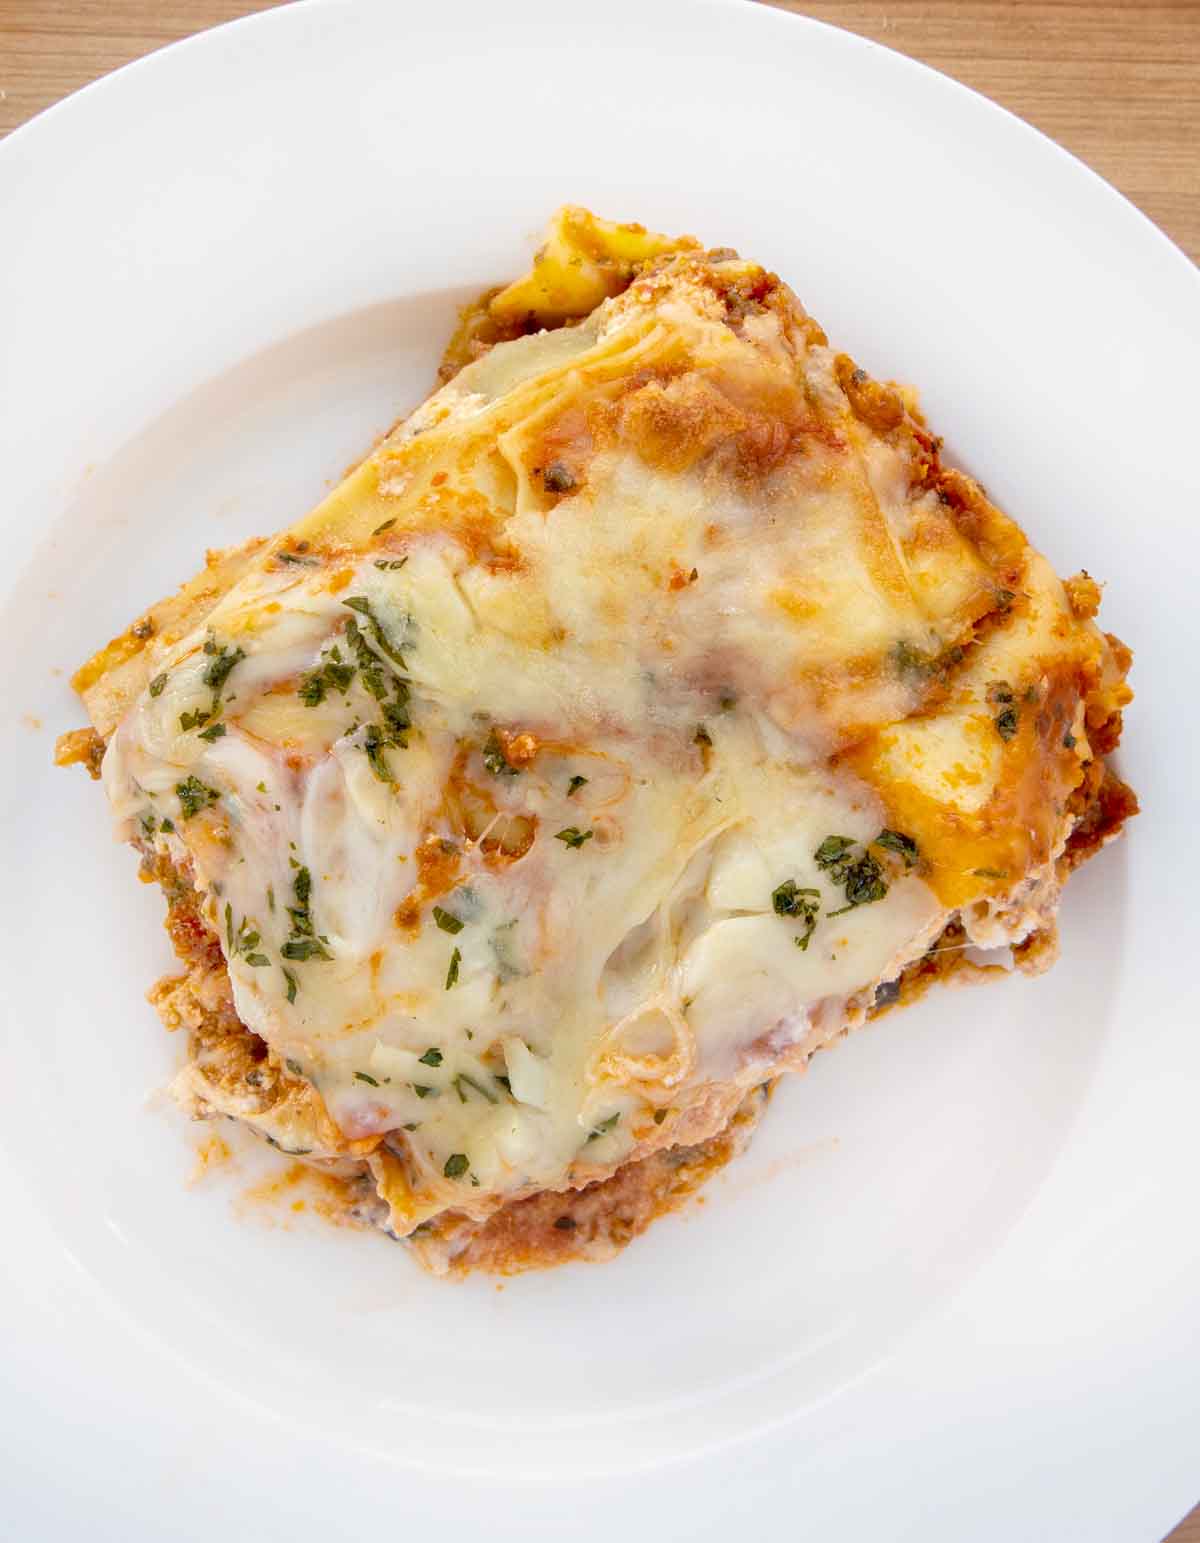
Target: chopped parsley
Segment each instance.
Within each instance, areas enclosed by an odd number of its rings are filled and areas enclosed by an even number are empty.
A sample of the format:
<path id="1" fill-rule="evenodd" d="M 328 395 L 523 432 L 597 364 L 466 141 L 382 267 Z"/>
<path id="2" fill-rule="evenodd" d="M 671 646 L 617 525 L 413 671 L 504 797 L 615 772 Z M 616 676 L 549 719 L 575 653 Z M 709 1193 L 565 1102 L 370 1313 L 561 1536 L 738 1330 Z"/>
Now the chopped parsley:
<path id="1" fill-rule="evenodd" d="M 374 561 L 374 565 L 378 570 L 385 571 L 397 571 L 403 568 L 408 560 L 408 556 L 401 557 L 403 558 L 390 560 L 378 559 Z"/>
<path id="2" fill-rule="evenodd" d="M 226 724 L 219 722 L 211 724 L 208 728 L 202 730 L 198 737 L 204 741 L 213 742 L 226 734 Z"/>
<path id="3" fill-rule="evenodd" d="M 224 913 L 228 955 L 232 957 L 241 956 L 246 964 L 256 968 L 268 966 L 272 961 L 258 949 L 261 939 L 260 934 L 248 917 L 243 917 L 235 932 L 233 924 L 233 913 L 231 904 L 226 902 Z"/>
<path id="4" fill-rule="evenodd" d="M 326 686 L 323 671 L 315 671 L 302 678 L 298 693 L 305 706 L 314 707 L 320 704 L 324 699 L 326 692 Z"/>
<path id="5" fill-rule="evenodd" d="M 444 1176 L 451 1179 L 459 1179 L 468 1171 L 469 1161 L 466 1155 L 461 1153 L 453 1153 L 447 1159 L 443 1168 Z"/>
<path id="6" fill-rule="evenodd" d="M 439 1067 L 443 1062 L 443 1055 L 441 1051 L 435 1047 L 431 1047 L 424 1052 L 418 1059 L 420 1063 L 433 1068 Z"/>
<path id="7" fill-rule="evenodd" d="M 1017 734 L 1019 726 L 1019 712 L 1015 706 L 1010 705 L 1004 708 L 994 719 L 995 726 L 1002 740 L 1009 741 Z"/>
<path id="8" fill-rule="evenodd" d="M 379 1084 L 378 1080 L 374 1077 L 362 1071 L 355 1071 L 354 1075 L 355 1079 L 377 1088 Z"/>
<path id="9" fill-rule="evenodd" d="M 825 838 L 815 852 L 814 859 L 818 867 L 831 873 L 835 883 L 841 881 L 838 870 L 855 845 L 854 839 L 836 835 L 832 835 Z"/>
<path id="10" fill-rule="evenodd" d="M 174 822 L 168 817 L 162 818 L 160 829 L 162 833 L 174 833 L 175 829 Z"/>
<path id="11" fill-rule="evenodd" d="M 339 647 L 335 644 L 326 656 L 322 657 L 318 668 L 302 677 L 297 693 L 306 706 L 315 707 L 323 701 L 328 691 L 335 689 L 345 695 L 353 681 L 356 666 L 343 661 Z"/>
<path id="12" fill-rule="evenodd" d="M 287 1000 L 290 1004 L 295 1002 L 298 986 L 297 978 L 292 972 L 285 968 L 281 968 L 287 987 Z"/>
<path id="13" fill-rule="evenodd" d="M 828 873 L 832 882 L 843 887 L 847 905 L 827 914 L 831 918 L 862 905 L 878 902 L 886 896 L 888 888 L 881 865 L 867 850 L 857 857 L 853 855 L 856 843 L 850 838 L 833 835 L 823 841 L 813 855 L 817 866 Z"/>
<path id="14" fill-rule="evenodd" d="M 884 878 L 881 866 L 868 852 L 847 867 L 844 878 L 844 891 L 847 902 L 846 906 L 828 913 L 831 918 L 862 905 L 873 903 L 883 899 L 888 891 L 888 885 Z"/>
<path id="15" fill-rule="evenodd" d="M 202 676 L 203 683 L 219 693 L 235 666 L 246 657 L 241 647 L 231 650 L 224 645 L 217 646 L 210 638 L 204 645 L 204 651 L 212 656 Z"/>
<path id="16" fill-rule="evenodd" d="M 402 670 L 407 668 L 405 660 L 400 650 L 392 644 L 379 620 L 375 615 L 368 600 L 361 596 L 354 596 L 342 601 L 343 605 L 363 616 L 377 645 L 383 654 Z"/>
<path id="17" fill-rule="evenodd" d="M 608 1117 L 593 1128 L 586 1139 L 590 1142 L 604 1136 L 613 1130 L 619 1122 L 620 1113 L 618 1112 Z"/>
<path id="18" fill-rule="evenodd" d="M 1063 748 L 1071 751 L 1075 748 L 1077 741 L 1075 736 L 1069 731 L 1064 734 L 1062 742 Z"/>
<path id="19" fill-rule="evenodd" d="M 461 919 L 443 908 L 435 905 L 432 912 L 436 925 L 442 930 L 454 936 L 463 930 L 464 923 Z"/>
<path id="20" fill-rule="evenodd" d="M 331 959 L 332 955 L 324 944 L 316 937 L 289 937 L 282 946 L 280 950 L 282 957 L 296 961 L 305 961 L 315 958 L 326 960 Z"/>
<path id="21" fill-rule="evenodd" d="M 157 698 L 162 692 L 168 680 L 168 672 L 162 672 L 151 680 L 148 687 L 149 695 L 153 698 Z"/>
<path id="22" fill-rule="evenodd" d="M 953 645 L 939 653 L 927 651 L 905 640 L 899 640 L 890 651 L 890 657 L 899 677 L 910 687 L 919 685 L 936 676 L 944 675 L 947 670 L 961 662 L 964 656 L 962 645 Z"/>
<path id="23" fill-rule="evenodd" d="M 456 946 L 452 953 L 445 982 L 445 990 L 451 990 L 458 982 L 461 959 L 461 951 Z"/>
<path id="24" fill-rule="evenodd" d="M 919 857 L 919 850 L 916 842 L 910 837 L 900 832 L 885 828 L 874 839 L 874 845 L 893 851 L 903 858 L 906 869 L 915 866 Z"/>
<path id="25" fill-rule="evenodd" d="M 304 866 L 297 866 L 293 882 L 294 905 L 287 907 L 292 924 L 292 933 L 279 950 L 283 957 L 290 960 L 304 961 L 314 958 L 328 960 L 333 957 L 327 946 L 327 939 L 315 933 L 310 907 L 312 881 L 310 870 Z"/>
<path id="26" fill-rule="evenodd" d="M 499 1100 L 493 1092 L 466 1073 L 460 1073 L 454 1079 L 454 1085 L 461 1102 L 467 1102 L 466 1096 L 463 1090 L 463 1083 L 492 1104 L 497 1104 Z"/>
<path id="27" fill-rule="evenodd" d="M 385 532 L 393 527 L 397 523 L 394 517 L 383 522 L 373 530 L 372 535 L 376 536 Z"/>
<path id="28" fill-rule="evenodd" d="M 414 1084 L 411 1085 L 416 1096 L 421 1099 L 425 1099 L 433 1090 L 429 1085 Z"/>
<path id="29" fill-rule="evenodd" d="M 899 640 L 891 649 L 891 656 L 897 672 L 902 678 L 912 679 L 927 676 L 933 668 L 934 661 L 930 655 L 905 640 Z"/>
<path id="30" fill-rule="evenodd" d="M 580 788 L 588 783 L 589 779 L 585 776 L 576 774 L 572 776 L 569 782 L 566 796 L 571 797 Z"/>
<path id="31" fill-rule="evenodd" d="M 379 725 L 369 724 L 366 729 L 363 741 L 363 746 L 372 771 L 379 780 L 390 785 L 393 780 L 386 758 L 385 751 L 394 741 L 380 730 Z"/>
<path id="32" fill-rule="evenodd" d="M 580 849 L 585 842 L 594 836 L 594 831 L 590 830 L 584 832 L 573 826 L 562 829 L 556 833 L 555 838 L 563 841 L 565 846 L 572 849 Z"/>
<path id="33" fill-rule="evenodd" d="M 189 819 L 193 817 L 203 809 L 218 801 L 220 794 L 194 776 L 190 776 L 175 786 L 175 792 L 180 801 L 182 818 Z"/>
<path id="34" fill-rule="evenodd" d="M 805 930 L 802 934 L 795 937 L 794 941 L 801 950 L 806 951 L 816 926 L 820 910 L 820 890 L 798 887 L 793 879 L 788 879 L 781 884 L 772 892 L 772 903 L 775 913 L 782 917 L 795 918 L 803 924 Z"/>
<path id="35" fill-rule="evenodd" d="M 514 776 L 519 774 L 520 768 L 512 765 L 507 758 L 497 735 L 493 730 L 485 743 L 481 753 L 484 766 L 494 776 Z"/>
<path id="36" fill-rule="evenodd" d="M 303 1077 L 303 1070 L 301 1064 L 293 1058 L 287 1058 L 285 1064 L 288 1072 L 297 1077 Z"/>

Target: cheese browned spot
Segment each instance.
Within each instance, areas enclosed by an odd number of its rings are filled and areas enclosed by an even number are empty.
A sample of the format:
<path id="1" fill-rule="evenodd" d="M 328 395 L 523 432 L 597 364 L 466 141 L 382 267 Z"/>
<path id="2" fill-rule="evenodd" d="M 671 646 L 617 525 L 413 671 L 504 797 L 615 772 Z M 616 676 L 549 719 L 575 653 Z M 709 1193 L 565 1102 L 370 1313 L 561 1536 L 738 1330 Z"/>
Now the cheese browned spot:
<path id="1" fill-rule="evenodd" d="M 1093 624 L 1099 589 L 1085 574 L 1063 585 L 1012 519 L 942 458 L 910 390 L 876 380 L 836 352 L 780 279 L 739 256 L 560 211 L 536 268 L 463 323 L 439 390 L 376 448 L 314 512 L 271 541 L 212 556 L 205 573 L 87 665 L 76 680 L 104 741 L 103 780 L 118 824 L 168 890 L 172 933 L 188 971 L 155 991 L 165 1021 L 188 1027 L 194 1054 L 176 1089 L 193 1112 L 229 1114 L 303 1160 L 375 1187 L 380 1220 L 433 1268 L 516 1268 L 619 1246 L 743 1138 L 760 1086 L 938 976 L 979 972 L 964 946 L 1012 947 L 1022 969 L 1048 964 L 1059 890 L 1072 864 L 1104 843 L 1136 805 L 1103 762 L 1119 736 L 1129 652 Z M 60 757 L 95 761 L 96 742 L 74 737 Z"/>

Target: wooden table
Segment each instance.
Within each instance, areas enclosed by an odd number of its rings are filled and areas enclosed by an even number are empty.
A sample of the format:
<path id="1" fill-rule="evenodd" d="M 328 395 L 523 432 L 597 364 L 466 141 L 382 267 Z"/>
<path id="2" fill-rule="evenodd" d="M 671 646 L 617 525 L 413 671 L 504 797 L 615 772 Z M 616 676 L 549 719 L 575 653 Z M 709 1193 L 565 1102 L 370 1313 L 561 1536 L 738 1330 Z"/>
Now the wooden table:
<path id="1" fill-rule="evenodd" d="M 1200 258 L 1200 0 L 1132 0 L 1107 4 L 1084 0 L 860 0 L 765 0 L 786 9 L 838 24 L 929 63 L 1000 102 L 1077 154 L 1129 197 L 1195 260 Z M 0 135 L 95 78 L 147 52 L 215 24 L 270 7 L 278 0 L 0 0 Z M 1200 1505 L 1170 1536 L 1170 1543 L 1200 1543 Z"/>

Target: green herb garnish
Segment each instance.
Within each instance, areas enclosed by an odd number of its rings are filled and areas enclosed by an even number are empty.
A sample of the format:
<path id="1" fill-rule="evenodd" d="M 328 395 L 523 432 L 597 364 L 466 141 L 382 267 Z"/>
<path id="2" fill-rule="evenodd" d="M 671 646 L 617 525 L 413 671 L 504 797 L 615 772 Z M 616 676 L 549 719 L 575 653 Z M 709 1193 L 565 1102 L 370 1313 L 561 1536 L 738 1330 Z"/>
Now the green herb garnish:
<path id="1" fill-rule="evenodd" d="M 384 735 L 377 725 L 369 724 L 366 729 L 363 744 L 371 769 L 377 778 L 390 786 L 393 780 L 386 758 L 385 751 L 392 742 L 388 736 Z"/>
<path id="2" fill-rule="evenodd" d="M 450 961 L 445 982 L 445 990 L 451 989 L 458 983 L 461 958 L 461 951 L 456 947 L 453 951 Z"/>
<path id="3" fill-rule="evenodd" d="M 855 845 L 853 839 L 835 835 L 831 835 L 825 838 L 815 852 L 814 859 L 818 867 L 833 874 L 835 883 L 840 881 L 837 871 Z"/>
<path id="4" fill-rule="evenodd" d="M 466 1073 L 460 1073 L 454 1079 L 454 1085 L 462 1102 L 467 1102 L 466 1097 L 462 1090 L 461 1084 L 465 1084 L 493 1105 L 500 1101 L 491 1090 L 477 1081 Z"/>
<path id="5" fill-rule="evenodd" d="M 912 838 L 900 832 L 885 828 L 874 839 L 873 844 L 895 852 L 903 858 L 906 868 L 910 868 L 917 863 L 920 854 L 917 844 Z"/>
<path id="6" fill-rule="evenodd" d="M 492 774 L 498 776 L 514 776 L 519 774 L 520 768 L 512 765 L 507 759 L 498 737 L 493 730 L 485 743 L 481 753 L 484 766 Z"/>
<path id="7" fill-rule="evenodd" d="M 614 1129 L 620 1118 L 619 1111 L 602 1121 L 588 1134 L 587 1142 L 599 1139 Z"/>
<path id="8" fill-rule="evenodd" d="M 231 650 L 224 646 L 209 648 L 206 643 L 205 652 L 214 655 L 202 675 L 203 683 L 219 693 L 235 666 L 246 657 L 241 647 Z"/>
<path id="9" fill-rule="evenodd" d="M 377 1088 L 379 1084 L 378 1080 L 374 1077 L 362 1071 L 355 1071 L 354 1075 L 355 1079 Z"/>
<path id="10" fill-rule="evenodd" d="M 921 678 L 927 676 L 934 668 L 934 660 L 929 654 L 905 640 L 899 640 L 891 649 L 891 656 L 898 674 L 903 678 Z"/>
<path id="11" fill-rule="evenodd" d="M 292 934 L 281 947 L 281 955 L 290 960 L 304 961 L 314 958 L 328 960 L 334 957 L 326 946 L 327 939 L 315 934 L 310 908 L 312 882 L 310 870 L 305 866 L 301 866 L 292 861 L 296 869 L 293 881 L 294 905 L 287 908 L 292 924 Z"/>
<path id="12" fill-rule="evenodd" d="M 886 896 L 888 889 L 881 866 L 868 852 L 854 862 L 846 869 L 843 882 L 847 905 L 827 914 L 832 918 L 861 905 L 878 902 Z"/>
<path id="13" fill-rule="evenodd" d="M 364 617 L 374 639 L 382 652 L 402 670 L 407 668 L 404 658 L 400 651 L 393 646 L 366 598 L 361 596 L 355 596 L 342 601 L 343 605 L 359 613 Z"/>
<path id="14" fill-rule="evenodd" d="M 798 887 L 794 880 L 789 879 L 780 884 L 772 893 L 772 904 L 776 915 L 798 919 L 805 927 L 804 933 L 794 939 L 797 946 L 806 951 L 816 926 L 820 910 L 820 890 Z"/>
<path id="15" fill-rule="evenodd" d="M 436 925 L 442 930 L 454 936 L 463 930 L 464 922 L 458 917 L 439 906 L 435 905 L 432 912 Z"/>
<path id="16" fill-rule="evenodd" d="M 556 833 L 555 838 L 563 841 L 566 847 L 574 849 L 580 849 L 586 841 L 594 836 L 594 831 L 590 830 L 585 832 L 580 831 L 577 827 L 568 827 Z"/>
<path id="17" fill-rule="evenodd" d="M 433 1068 L 441 1066 L 443 1062 L 443 1054 L 439 1049 L 432 1047 L 428 1049 L 418 1058 L 419 1062 Z"/>
<path id="18" fill-rule="evenodd" d="M 168 680 L 168 672 L 162 672 L 151 680 L 148 687 L 149 695 L 153 698 L 157 698 L 162 692 Z"/>
<path id="19" fill-rule="evenodd" d="M 282 957 L 297 961 L 305 961 L 315 958 L 326 960 L 331 959 L 333 954 L 315 937 L 292 937 L 285 941 L 280 950 Z"/>
<path id="20" fill-rule="evenodd" d="M 193 817 L 203 809 L 218 801 L 220 794 L 194 776 L 190 776 L 175 786 L 175 792 L 180 801 L 182 818 L 189 819 Z"/>
<path id="21" fill-rule="evenodd" d="M 1015 706 L 1006 706 L 994 719 L 995 726 L 1002 740 L 1009 741 L 1017 734 L 1019 725 L 1019 712 Z"/>
<path id="22" fill-rule="evenodd" d="M 210 725 L 208 728 L 201 731 L 198 737 L 203 740 L 213 742 L 226 734 L 226 724 L 219 722 Z"/>
<path id="23" fill-rule="evenodd" d="M 468 1171 L 469 1163 L 467 1156 L 461 1153 L 453 1153 L 447 1159 L 443 1168 L 444 1176 L 451 1179 L 461 1178 Z"/>
<path id="24" fill-rule="evenodd" d="M 585 776 L 576 774 L 572 776 L 569 782 L 566 796 L 571 797 L 581 787 L 587 784 L 589 779 Z"/>
<path id="25" fill-rule="evenodd" d="M 323 672 L 316 671 L 302 677 L 298 693 L 303 704 L 310 707 L 316 707 L 323 701 L 326 693 L 326 684 Z"/>
<path id="26" fill-rule="evenodd" d="M 864 904 L 873 903 L 884 898 L 888 890 L 882 867 L 875 858 L 865 851 L 858 857 L 853 856 L 855 844 L 851 838 L 835 835 L 825 838 L 813 855 L 819 868 L 828 873 L 833 883 L 843 887 L 847 905 L 826 914 L 831 918 Z"/>
<path id="27" fill-rule="evenodd" d="M 290 1004 L 295 1002 L 298 986 L 297 978 L 292 972 L 283 967 L 282 971 L 287 987 L 287 999 Z"/>

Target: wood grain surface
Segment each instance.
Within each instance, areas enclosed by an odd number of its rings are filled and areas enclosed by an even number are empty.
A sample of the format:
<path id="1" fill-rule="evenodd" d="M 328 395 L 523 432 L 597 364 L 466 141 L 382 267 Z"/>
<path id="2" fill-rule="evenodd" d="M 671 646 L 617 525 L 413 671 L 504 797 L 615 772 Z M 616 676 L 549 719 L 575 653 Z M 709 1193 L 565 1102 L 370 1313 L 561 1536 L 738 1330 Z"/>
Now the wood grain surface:
<path id="1" fill-rule="evenodd" d="M 1200 259 L 1200 0 L 1132 0 L 1107 4 L 1084 0 L 823 0 L 762 0 L 778 7 L 839 25 L 928 63 L 1001 103 L 1075 153 L 1130 198 L 1195 260 Z M 0 137 L 71 92 L 131 60 L 207 27 L 271 7 L 277 0 L 0 0 Z M 1199 1506 L 1170 1536 L 1170 1543 L 1200 1543 Z"/>

